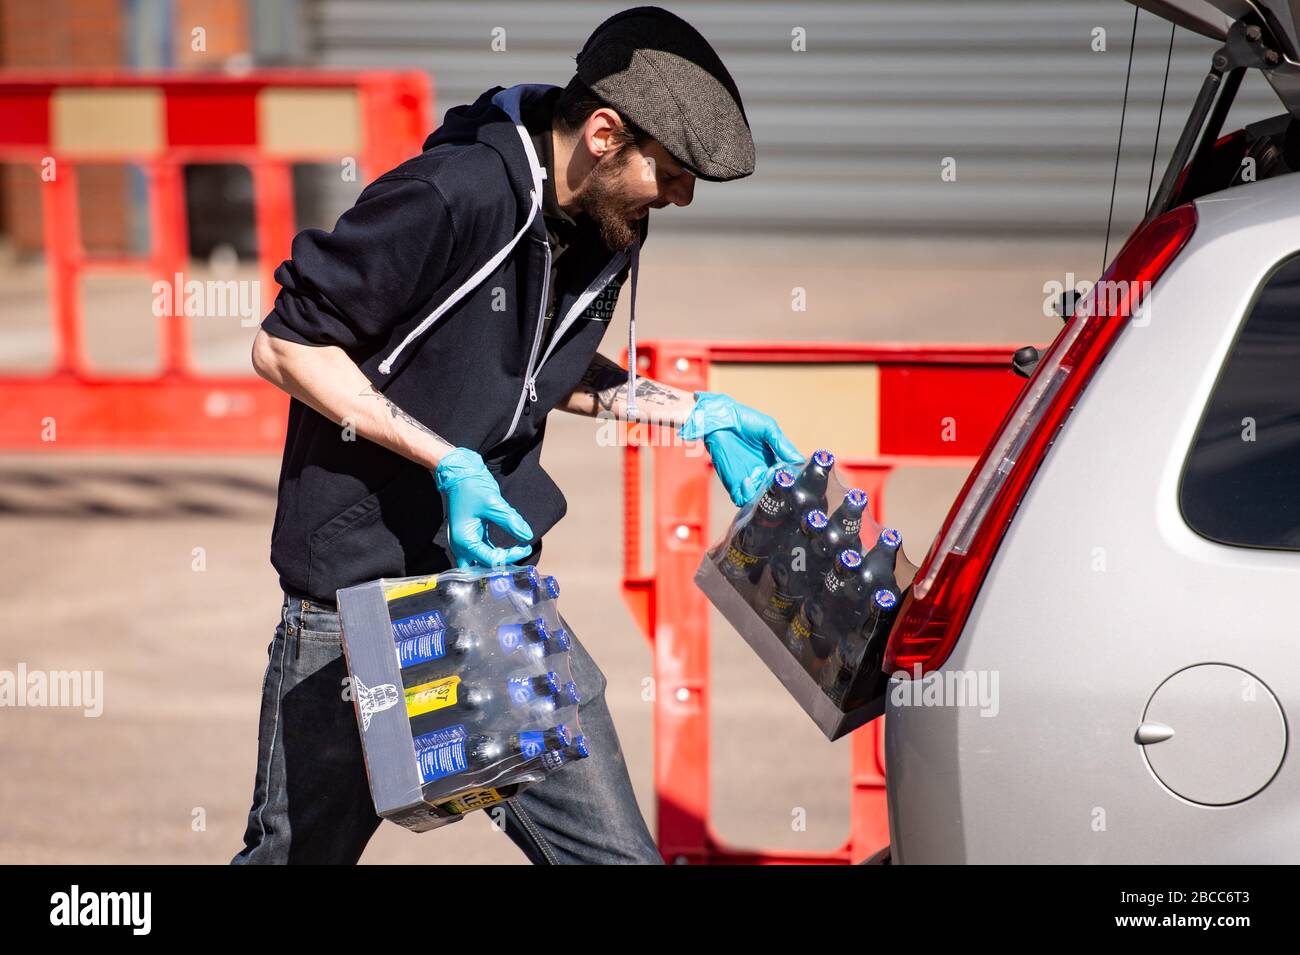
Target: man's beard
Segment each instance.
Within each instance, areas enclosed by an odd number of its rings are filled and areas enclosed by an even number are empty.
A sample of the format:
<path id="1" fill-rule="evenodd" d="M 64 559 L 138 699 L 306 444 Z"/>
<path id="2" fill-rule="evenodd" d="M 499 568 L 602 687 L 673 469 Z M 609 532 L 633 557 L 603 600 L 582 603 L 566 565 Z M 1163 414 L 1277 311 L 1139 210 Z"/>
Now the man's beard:
<path id="1" fill-rule="evenodd" d="M 634 197 L 623 183 L 621 174 L 631 158 L 630 148 L 623 147 L 604 158 L 593 168 L 578 200 L 580 208 L 597 226 L 603 240 L 611 251 L 621 251 L 629 246 L 638 233 L 632 216 L 643 203 Z"/>

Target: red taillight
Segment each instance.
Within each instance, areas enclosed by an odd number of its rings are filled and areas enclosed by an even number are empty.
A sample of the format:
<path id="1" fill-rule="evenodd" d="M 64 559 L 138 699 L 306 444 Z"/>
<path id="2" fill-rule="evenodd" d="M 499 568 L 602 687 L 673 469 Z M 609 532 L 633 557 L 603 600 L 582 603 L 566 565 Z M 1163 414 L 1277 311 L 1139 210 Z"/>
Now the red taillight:
<path id="1" fill-rule="evenodd" d="M 1195 207 L 1186 204 L 1168 212 L 1132 236 L 1091 291 L 1081 299 L 1073 316 L 1040 362 L 966 482 L 920 570 L 889 639 L 884 662 L 886 672 L 926 673 L 942 665 L 956 643 L 982 582 L 1025 491 L 1086 384 L 1157 279 L 1188 241 L 1196 225 Z"/>

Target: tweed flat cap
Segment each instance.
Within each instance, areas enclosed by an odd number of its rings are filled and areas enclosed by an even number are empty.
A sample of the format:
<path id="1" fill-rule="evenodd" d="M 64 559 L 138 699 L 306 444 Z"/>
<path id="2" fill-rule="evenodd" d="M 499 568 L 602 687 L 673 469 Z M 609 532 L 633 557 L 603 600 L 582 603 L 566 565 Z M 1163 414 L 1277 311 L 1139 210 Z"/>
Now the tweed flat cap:
<path id="1" fill-rule="evenodd" d="M 751 175 L 755 167 L 755 148 L 739 92 L 723 63 L 704 37 L 685 20 L 661 8 L 644 5 L 615 14 L 597 27 L 576 56 L 578 77 L 601 99 L 656 139 L 676 160 L 701 179 L 720 182 Z"/>

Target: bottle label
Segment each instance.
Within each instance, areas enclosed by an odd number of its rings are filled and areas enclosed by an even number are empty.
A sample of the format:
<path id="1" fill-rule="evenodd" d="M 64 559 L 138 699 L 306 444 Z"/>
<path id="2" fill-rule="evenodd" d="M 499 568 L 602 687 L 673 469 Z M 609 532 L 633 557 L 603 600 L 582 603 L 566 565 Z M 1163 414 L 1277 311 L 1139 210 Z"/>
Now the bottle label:
<path id="1" fill-rule="evenodd" d="M 436 808 L 454 815 L 460 815 L 501 802 L 507 797 L 497 790 L 489 788 L 468 791 L 441 803 L 436 804 Z"/>
<path id="2" fill-rule="evenodd" d="M 566 763 L 566 757 L 564 751 L 560 750 L 551 750 L 541 754 L 541 764 L 543 769 L 548 773 L 556 771 Z"/>
<path id="3" fill-rule="evenodd" d="M 437 576 L 419 578 L 403 583 L 385 584 L 384 589 L 384 596 L 386 601 L 392 602 L 408 596 L 433 590 L 437 587 Z"/>
<path id="4" fill-rule="evenodd" d="M 516 706 L 525 706 L 537 699 L 538 695 L 533 686 L 531 678 L 511 678 L 508 683 L 508 695 L 512 703 Z"/>
<path id="5" fill-rule="evenodd" d="M 495 599 L 503 599 L 516 592 L 512 574 L 498 574 L 487 578 L 487 590 Z"/>
<path id="6" fill-rule="evenodd" d="M 850 536 L 859 534 L 862 523 L 861 517 L 845 520 L 842 522 L 845 534 Z"/>
<path id="7" fill-rule="evenodd" d="M 457 688 L 461 681 L 460 676 L 451 676 L 405 690 L 405 701 L 408 715 L 413 717 L 457 705 Z"/>
<path id="8" fill-rule="evenodd" d="M 800 613 L 795 616 L 791 623 L 788 633 L 790 637 L 802 641 L 811 638 L 811 628 L 809 622 L 803 613 Z"/>
<path id="9" fill-rule="evenodd" d="M 774 590 L 768 600 L 762 612 L 763 616 L 770 620 L 777 621 L 788 621 L 793 615 L 799 598 L 795 595 L 787 594 L 778 590 Z"/>
<path id="10" fill-rule="evenodd" d="M 545 753 L 545 744 L 544 733 L 534 731 L 532 732 L 520 732 L 519 737 L 519 743 L 522 755 L 527 759 L 533 759 Z"/>
<path id="11" fill-rule="evenodd" d="M 429 783 L 465 771 L 468 765 L 465 747 L 466 733 L 464 725 L 459 724 L 417 738 L 415 742 L 417 749 L 417 764 L 423 783 Z"/>
<path id="12" fill-rule="evenodd" d="M 523 624 L 508 624 L 498 627 L 498 638 L 502 651 L 506 654 L 511 654 L 529 642 L 523 637 Z"/>
<path id="13" fill-rule="evenodd" d="M 400 666 L 404 668 L 415 666 L 422 663 L 442 658 L 446 652 L 446 631 L 440 629 L 424 634 L 400 640 L 397 644 L 397 651 Z"/>
<path id="14" fill-rule="evenodd" d="M 770 527 L 784 517 L 784 510 L 783 502 L 765 493 L 759 500 L 756 506 L 754 517 L 761 525 Z"/>
<path id="15" fill-rule="evenodd" d="M 433 610 L 397 619 L 391 622 L 395 640 L 403 640 L 427 635 L 438 631 L 445 630 L 445 623 L 439 611 Z"/>
<path id="16" fill-rule="evenodd" d="M 760 558 L 738 548 L 735 544 L 730 544 L 722 562 L 722 569 L 724 573 L 736 576 L 749 573 L 754 566 L 759 562 Z"/>

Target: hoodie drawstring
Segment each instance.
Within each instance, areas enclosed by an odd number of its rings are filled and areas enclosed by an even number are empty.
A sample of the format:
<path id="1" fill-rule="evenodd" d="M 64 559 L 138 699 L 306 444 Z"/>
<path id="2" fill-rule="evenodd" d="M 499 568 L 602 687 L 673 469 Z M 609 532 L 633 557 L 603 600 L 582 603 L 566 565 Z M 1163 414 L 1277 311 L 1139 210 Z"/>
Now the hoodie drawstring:
<path id="1" fill-rule="evenodd" d="M 529 213 L 523 225 L 510 241 L 461 285 L 413 329 L 379 366 L 380 373 L 386 375 L 390 373 L 394 361 L 407 346 L 426 331 L 430 326 L 494 272 L 511 252 L 531 226 L 541 206 L 541 191 L 539 187 L 530 193 L 531 205 Z"/>
<path id="2" fill-rule="evenodd" d="M 636 342 L 636 313 L 637 279 L 639 268 L 639 236 L 633 240 L 630 249 L 630 261 L 631 293 L 628 350 L 628 391 L 626 417 L 631 421 L 636 413 L 636 385 L 637 365 Z"/>

